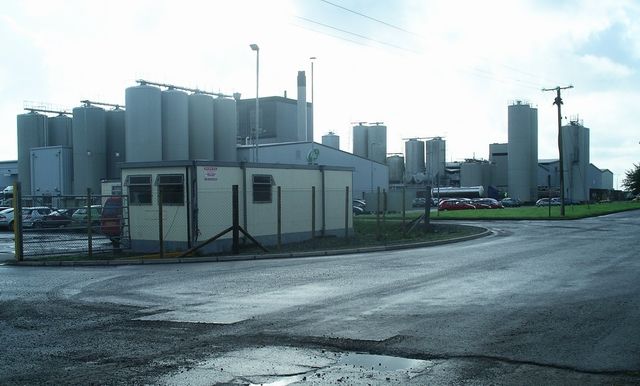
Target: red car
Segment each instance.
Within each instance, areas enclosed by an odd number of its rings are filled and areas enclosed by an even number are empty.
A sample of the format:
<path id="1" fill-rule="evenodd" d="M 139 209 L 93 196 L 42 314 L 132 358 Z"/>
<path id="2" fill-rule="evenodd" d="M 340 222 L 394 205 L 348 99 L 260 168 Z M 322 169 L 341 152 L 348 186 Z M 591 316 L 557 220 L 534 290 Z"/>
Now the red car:
<path id="1" fill-rule="evenodd" d="M 442 200 L 438 205 L 438 210 L 441 211 L 453 210 L 457 210 L 476 209 L 474 205 L 464 201 L 455 199 L 449 199 L 447 200 Z"/>
<path id="2" fill-rule="evenodd" d="M 111 240 L 114 246 L 119 246 L 123 224 L 122 212 L 123 214 L 123 202 L 121 197 L 114 196 L 115 197 L 108 197 L 102 209 L 100 221 L 100 231 Z"/>

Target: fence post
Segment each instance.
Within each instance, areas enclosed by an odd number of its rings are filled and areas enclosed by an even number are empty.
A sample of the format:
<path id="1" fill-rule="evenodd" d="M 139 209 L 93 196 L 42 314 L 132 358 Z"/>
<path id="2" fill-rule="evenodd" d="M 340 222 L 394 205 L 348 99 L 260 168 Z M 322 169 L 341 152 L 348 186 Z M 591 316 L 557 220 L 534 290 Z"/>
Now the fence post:
<path id="1" fill-rule="evenodd" d="M 386 222 L 387 202 L 387 193 L 386 189 L 382 189 L 383 196 L 382 221 L 383 237 L 386 238 L 386 230 L 387 232 L 386 226 Z"/>
<path id="2" fill-rule="evenodd" d="M 239 254 L 239 227 L 240 229 L 239 220 L 238 195 L 238 185 L 232 185 L 232 223 L 233 227 L 232 232 L 232 252 L 235 256 Z"/>
<path id="3" fill-rule="evenodd" d="M 86 198 L 87 202 L 86 206 L 87 210 L 87 222 L 88 226 L 87 230 L 88 244 L 88 254 L 89 258 L 91 258 L 93 253 L 92 238 L 92 227 L 91 204 L 91 199 L 92 201 L 91 193 L 91 189 L 87 187 L 87 196 Z"/>
<path id="4" fill-rule="evenodd" d="M 349 204 L 349 188 L 347 185 L 345 193 L 345 238 L 348 242 L 349 238 L 349 226 L 348 228 L 349 222 L 350 207 Z"/>
<path id="5" fill-rule="evenodd" d="M 14 218 L 13 229 L 14 233 L 15 247 L 15 257 L 17 261 L 22 261 L 24 258 L 22 227 L 22 200 L 21 183 L 16 181 L 13 186 L 13 196 Z"/>
<path id="6" fill-rule="evenodd" d="M 282 224 L 282 203 L 281 186 L 278 186 L 277 189 L 277 246 L 278 250 L 281 250 Z"/>
<path id="7" fill-rule="evenodd" d="M 380 211 L 381 207 L 380 202 L 380 194 L 381 190 L 380 187 L 377 187 L 376 200 L 376 239 L 379 240 L 381 239 L 380 218 Z"/>
<path id="8" fill-rule="evenodd" d="M 315 232 L 316 212 L 316 199 L 315 201 L 316 193 L 315 186 L 312 186 L 312 196 L 311 201 L 312 199 L 311 212 L 311 240 L 315 239 Z"/>
<path id="9" fill-rule="evenodd" d="M 431 186 L 426 184 L 425 189 L 425 203 L 424 224 L 424 231 L 426 234 L 429 230 L 430 226 L 430 220 L 431 198 Z"/>
<path id="10" fill-rule="evenodd" d="M 164 239 L 163 232 L 164 234 L 163 219 L 163 200 L 162 202 L 163 194 L 161 187 L 163 187 L 159 186 L 158 193 L 158 215 L 159 219 L 158 220 L 159 242 L 159 257 L 164 259 Z"/>
<path id="11" fill-rule="evenodd" d="M 402 189 L 402 230 L 403 238 L 406 237 L 406 189 L 404 186 Z"/>

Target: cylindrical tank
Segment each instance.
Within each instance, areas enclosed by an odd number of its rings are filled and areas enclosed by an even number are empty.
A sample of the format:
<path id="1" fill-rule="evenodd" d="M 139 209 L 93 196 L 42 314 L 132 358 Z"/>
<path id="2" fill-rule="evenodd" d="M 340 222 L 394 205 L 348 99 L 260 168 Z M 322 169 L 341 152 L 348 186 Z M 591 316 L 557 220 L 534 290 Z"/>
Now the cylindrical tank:
<path id="1" fill-rule="evenodd" d="M 410 181 L 413 176 L 419 173 L 424 173 L 425 169 L 425 142 L 415 139 L 411 139 L 405 142 L 405 154 L 406 158 L 405 179 L 406 181 Z"/>
<path id="2" fill-rule="evenodd" d="M 366 158 L 368 157 L 368 144 L 367 140 L 368 134 L 368 127 L 361 125 L 357 125 L 353 127 L 353 153 L 354 155 Z"/>
<path id="3" fill-rule="evenodd" d="M 214 100 L 214 152 L 215 160 L 222 161 L 228 161 L 233 162 L 237 161 L 237 147 L 238 125 L 236 99 L 222 98 L 221 97 Z"/>
<path id="4" fill-rule="evenodd" d="M 188 96 L 189 102 L 188 114 L 189 116 L 189 145 L 190 159 L 214 160 L 214 106 L 212 96 L 196 93 Z"/>
<path id="5" fill-rule="evenodd" d="M 47 116 L 33 112 L 17 115 L 17 124 L 18 168 L 18 179 L 21 183 L 22 191 L 22 195 L 31 195 L 31 148 L 44 147 L 47 124 Z"/>
<path id="6" fill-rule="evenodd" d="M 460 165 L 460 185 L 463 187 L 482 186 L 486 190 L 490 184 L 491 168 L 491 164 L 488 162 L 465 162 Z"/>
<path id="7" fill-rule="evenodd" d="M 521 201 L 526 202 L 531 202 L 537 200 L 537 183 L 538 151 L 537 140 L 538 134 L 537 113 L 537 109 L 532 107 L 527 103 L 521 101 L 517 101 L 508 107 L 508 195 Z"/>
<path id="8" fill-rule="evenodd" d="M 589 190 L 590 184 L 588 171 L 590 162 L 589 145 L 590 138 L 589 129 L 585 127 L 577 121 L 573 121 L 561 128 L 563 152 L 563 163 L 565 199 L 574 202 L 583 202 L 589 200 Z"/>
<path id="9" fill-rule="evenodd" d="M 385 164 L 386 160 L 387 140 L 387 127 L 383 125 L 377 125 L 369 126 L 368 129 L 367 144 L 368 142 L 368 157 L 369 159 L 382 164 Z"/>
<path id="10" fill-rule="evenodd" d="M 126 156 L 125 158 L 127 162 L 152 162 L 162 160 L 162 135 L 161 112 L 161 92 L 159 88 L 147 85 L 142 85 L 127 88 L 125 92 L 125 102 L 126 106 L 125 119 L 125 140 Z"/>
<path id="11" fill-rule="evenodd" d="M 162 160 L 185 160 L 189 159 L 189 101 L 188 96 L 184 91 L 170 89 L 162 92 L 161 96 L 162 138 Z"/>
<path id="12" fill-rule="evenodd" d="M 106 113 L 104 109 L 93 106 L 78 107 L 73 109 L 73 120 L 72 124 L 73 130 L 73 163 L 74 177 L 73 188 L 74 194 L 85 194 L 88 187 L 95 194 L 100 194 L 101 190 L 100 180 L 107 178 L 106 135 Z"/>
<path id="13" fill-rule="evenodd" d="M 402 183 L 404 178 L 405 165 L 404 162 L 404 157 L 400 155 L 394 155 L 387 157 L 386 162 L 389 169 L 389 183 Z"/>
<path id="14" fill-rule="evenodd" d="M 106 132 L 107 154 L 107 179 L 121 179 L 120 170 L 118 164 L 125 161 L 126 148 L 125 147 L 125 110 L 119 109 L 106 111 Z"/>
<path id="15" fill-rule="evenodd" d="M 425 155 L 426 159 L 426 176 L 433 181 L 437 178 L 442 179 L 445 171 L 446 153 L 446 142 L 440 138 L 434 138 L 426 141 L 425 146 L 426 151 Z"/>
<path id="16" fill-rule="evenodd" d="M 47 135 L 46 146 L 72 146 L 72 118 L 62 114 L 57 116 L 48 118 L 47 127 Z"/>
<path id="17" fill-rule="evenodd" d="M 336 149 L 340 149 L 340 137 L 334 133 L 333 132 L 329 132 L 328 134 L 322 136 L 322 144 Z"/>

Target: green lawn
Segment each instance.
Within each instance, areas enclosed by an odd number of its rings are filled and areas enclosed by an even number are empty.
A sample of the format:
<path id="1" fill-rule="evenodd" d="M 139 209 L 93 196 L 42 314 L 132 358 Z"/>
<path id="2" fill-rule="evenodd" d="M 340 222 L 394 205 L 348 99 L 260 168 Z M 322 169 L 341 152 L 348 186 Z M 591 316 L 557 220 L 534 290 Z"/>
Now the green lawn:
<path id="1" fill-rule="evenodd" d="M 439 220 L 450 219 L 491 220 L 499 220 L 503 219 L 507 220 L 530 219 L 575 219 L 609 214 L 623 211 L 640 209 L 640 202 L 636 201 L 623 201 L 618 202 L 584 205 L 569 205 L 565 206 L 565 217 L 560 216 L 560 206 L 552 206 L 550 217 L 548 207 L 543 207 L 527 206 L 515 208 L 448 211 L 436 213 L 431 211 L 431 218 Z M 418 210 L 407 211 L 406 218 L 414 218 L 419 216 L 425 212 Z M 402 218 L 401 213 L 394 213 L 385 215 L 387 220 L 394 221 Z M 363 219 L 375 220 L 375 215 L 367 215 L 365 216 L 357 216 Z"/>

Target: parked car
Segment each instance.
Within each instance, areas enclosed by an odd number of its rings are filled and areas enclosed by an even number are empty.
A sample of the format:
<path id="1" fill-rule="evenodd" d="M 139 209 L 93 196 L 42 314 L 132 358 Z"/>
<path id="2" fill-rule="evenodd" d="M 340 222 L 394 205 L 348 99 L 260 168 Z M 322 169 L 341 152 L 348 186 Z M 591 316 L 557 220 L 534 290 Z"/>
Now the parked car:
<path id="1" fill-rule="evenodd" d="M 522 203 L 521 204 L 520 200 L 514 198 L 506 197 L 501 200 L 503 207 L 520 207 Z"/>
<path id="2" fill-rule="evenodd" d="M 26 207 L 22 208 L 22 226 L 25 228 L 30 228 L 34 226 L 34 223 L 41 221 L 42 217 L 51 213 L 53 210 L 48 207 L 40 206 L 38 207 Z"/>
<path id="3" fill-rule="evenodd" d="M 13 225 L 14 227 L 14 215 L 13 213 L 14 209 L 12 208 L 8 208 L 1 211 L 0 212 L 0 227 L 3 228 L 13 231 L 14 230 Z"/>
<path id="4" fill-rule="evenodd" d="M 537 200 L 535 204 L 536 207 L 548 206 L 550 204 L 552 206 L 561 205 L 561 202 L 559 198 L 551 198 L 551 202 L 549 203 L 549 198 L 542 198 L 538 200 Z"/>
<path id="5" fill-rule="evenodd" d="M 365 214 L 365 211 L 363 207 L 356 205 L 352 205 L 352 211 L 354 215 L 360 215 Z"/>
<path id="6" fill-rule="evenodd" d="M 33 228 L 59 228 L 69 226 L 72 222 L 67 209 L 59 209 L 52 212 L 39 218 L 33 220 Z"/>
<path id="7" fill-rule="evenodd" d="M 105 201 L 100 218 L 100 229 L 101 233 L 107 236 L 111 240 L 114 247 L 119 247 L 123 228 L 123 202 L 121 197 L 115 196 L 109 198 Z"/>
<path id="8" fill-rule="evenodd" d="M 86 227 L 88 224 L 88 212 L 86 207 L 81 207 L 74 211 L 71 216 L 72 224 L 79 227 Z M 101 223 L 102 205 L 91 205 L 91 226 L 99 226 Z"/>
<path id="9" fill-rule="evenodd" d="M 366 207 L 366 201 L 361 199 L 353 199 L 352 203 L 354 206 L 358 206 L 364 208 Z"/>
<path id="10" fill-rule="evenodd" d="M 419 207 L 425 207 L 426 205 L 426 199 L 423 197 L 418 197 L 412 200 L 412 207 L 416 208 Z"/>
<path id="11" fill-rule="evenodd" d="M 474 205 L 464 200 L 456 199 L 448 199 L 440 201 L 438 208 L 439 211 L 458 210 L 476 209 Z"/>
<path id="12" fill-rule="evenodd" d="M 501 202 L 495 199 L 491 198 L 479 198 L 473 200 L 472 204 L 476 206 L 476 208 L 481 209 L 477 206 L 481 205 L 483 210 L 484 209 L 500 209 L 504 208 L 504 207 Z"/>

